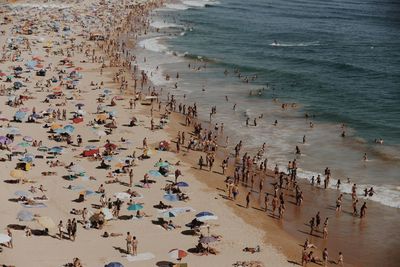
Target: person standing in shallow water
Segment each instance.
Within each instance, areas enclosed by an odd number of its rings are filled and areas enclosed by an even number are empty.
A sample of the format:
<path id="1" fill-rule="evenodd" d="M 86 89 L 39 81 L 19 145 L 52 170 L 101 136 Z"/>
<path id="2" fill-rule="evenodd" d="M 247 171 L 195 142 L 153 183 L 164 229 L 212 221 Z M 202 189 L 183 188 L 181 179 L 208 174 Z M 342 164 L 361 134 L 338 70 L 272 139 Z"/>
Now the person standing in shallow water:
<path id="1" fill-rule="evenodd" d="M 365 201 L 360 209 L 360 218 L 364 218 L 366 215 L 366 210 L 367 208 L 366 203 Z"/>

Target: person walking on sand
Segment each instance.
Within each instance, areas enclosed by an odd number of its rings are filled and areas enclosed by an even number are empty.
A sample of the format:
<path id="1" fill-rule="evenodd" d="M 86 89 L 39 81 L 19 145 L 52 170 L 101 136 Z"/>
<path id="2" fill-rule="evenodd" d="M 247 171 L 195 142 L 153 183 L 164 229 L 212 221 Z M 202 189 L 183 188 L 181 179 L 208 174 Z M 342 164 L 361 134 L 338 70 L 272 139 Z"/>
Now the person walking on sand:
<path id="1" fill-rule="evenodd" d="M 132 241 L 132 254 L 135 256 L 137 256 L 137 251 L 138 239 L 137 241 L 136 236 L 133 236 Z"/>
<path id="2" fill-rule="evenodd" d="M 77 222 L 75 218 L 73 218 L 72 223 L 72 241 L 75 241 L 76 237 L 77 227 Z"/>
<path id="3" fill-rule="evenodd" d="M 59 239 L 62 240 L 63 238 L 63 223 L 61 219 L 58 225 L 59 235 Z"/>
<path id="4" fill-rule="evenodd" d="M 202 169 L 204 162 L 203 156 L 200 156 L 198 163 L 200 171 L 201 169 L 202 171 Z"/>
<path id="5" fill-rule="evenodd" d="M 175 185 L 177 183 L 179 176 L 183 175 L 182 174 L 180 170 L 178 169 L 176 169 L 175 172 L 174 176 L 175 174 Z"/>
<path id="6" fill-rule="evenodd" d="M 251 192 L 248 192 L 246 196 L 246 208 L 249 208 L 250 202 L 250 198 Z"/>
<path id="7" fill-rule="evenodd" d="M 324 225 L 323 230 L 323 239 L 327 239 L 328 235 L 328 230 L 327 225 Z"/>
<path id="8" fill-rule="evenodd" d="M 129 187 L 132 187 L 133 183 L 133 169 L 130 169 L 129 172 Z"/>
<path id="9" fill-rule="evenodd" d="M 132 254 L 132 237 L 130 233 L 131 232 L 127 232 L 126 243 L 126 247 L 127 249 L 126 252 L 129 256 L 130 255 Z"/>
<path id="10" fill-rule="evenodd" d="M 264 202 L 264 209 L 266 213 L 268 209 L 269 199 L 269 194 L 267 193 L 265 193 Z"/>

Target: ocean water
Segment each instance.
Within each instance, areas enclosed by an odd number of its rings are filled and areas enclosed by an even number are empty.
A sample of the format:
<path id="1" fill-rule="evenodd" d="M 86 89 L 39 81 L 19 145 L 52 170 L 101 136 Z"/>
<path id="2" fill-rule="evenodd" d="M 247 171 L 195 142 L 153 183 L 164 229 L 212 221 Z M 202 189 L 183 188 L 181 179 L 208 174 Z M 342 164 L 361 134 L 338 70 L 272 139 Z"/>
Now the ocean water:
<path id="1" fill-rule="evenodd" d="M 342 191 L 350 192 L 351 185 L 344 182 L 349 178 L 362 189 L 373 186 L 377 194 L 371 199 L 387 206 L 400 208 L 400 2 L 384 0 L 347 1 L 297 0 L 280 1 L 252 0 L 247 1 L 231 0 L 212 1 L 200 0 L 196 1 L 177 1 L 155 12 L 151 26 L 160 29 L 158 34 L 140 42 L 140 46 L 153 54 L 148 56 L 146 71 L 150 72 L 157 84 L 172 88 L 177 96 L 186 94 L 188 103 L 197 102 L 202 108 L 202 118 L 208 120 L 209 107 L 217 105 L 217 113 L 212 122 L 224 123 L 232 145 L 243 139 L 247 147 L 256 149 L 266 141 L 270 168 L 277 163 L 284 170 L 288 161 L 296 158 L 300 165 L 300 176 L 308 179 L 330 166 L 334 178 L 343 181 Z M 173 82 L 164 84 L 162 70 L 172 73 L 179 72 L 178 89 L 173 89 Z M 244 82 L 234 73 L 234 69 L 239 69 L 242 75 L 257 78 L 249 83 Z M 257 127 L 245 127 L 245 121 L 248 116 L 251 122 L 262 114 Z M 285 110 L 280 107 L 282 103 L 297 103 Z M 346 126 L 346 138 L 340 137 L 343 122 Z M 384 145 L 374 144 L 375 137 L 384 139 Z M 294 152 L 297 144 L 303 154 L 296 156 Z M 368 161 L 363 161 L 364 152 L 368 154 Z M 302 144 L 302 135 L 306 135 L 306 143 Z M 160 65 L 159 72 L 155 71 L 154 65 Z M 306 121 L 305 112 L 312 117 Z M 233 112 L 232 107 L 236 102 L 237 108 Z M 275 120 L 279 120 L 277 126 L 272 125 Z M 314 127 L 310 128 L 310 121 L 314 122 Z M 196 69 L 206 64 L 207 68 Z M 192 68 L 187 67 L 189 61 Z M 224 70 L 229 72 L 226 76 Z"/>

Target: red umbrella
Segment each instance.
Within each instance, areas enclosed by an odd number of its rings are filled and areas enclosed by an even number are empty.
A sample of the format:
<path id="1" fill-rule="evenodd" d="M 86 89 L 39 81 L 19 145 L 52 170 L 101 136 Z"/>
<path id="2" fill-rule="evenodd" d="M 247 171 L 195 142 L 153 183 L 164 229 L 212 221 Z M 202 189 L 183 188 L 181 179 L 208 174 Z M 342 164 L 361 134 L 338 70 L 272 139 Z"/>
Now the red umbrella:
<path id="1" fill-rule="evenodd" d="M 181 259 L 187 256 L 188 255 L 186 251 L 179 249 L 173 249 L 167 254 L 169 254 L 171 258 L 176 259 Z"/>
<path id="2" fill-rule="evenodd" d="M 6 73 L 2 72 L 0 72 L 0 76 L 3 77 L 7 75 Z"/>
<path id="3" fill-rule="evenodd" d="M 104 145 L 105 148 L 109 150 L 113 150 L 117 148 L 117 146 L 116 145 L 111 143 L 108 143 Z"/>

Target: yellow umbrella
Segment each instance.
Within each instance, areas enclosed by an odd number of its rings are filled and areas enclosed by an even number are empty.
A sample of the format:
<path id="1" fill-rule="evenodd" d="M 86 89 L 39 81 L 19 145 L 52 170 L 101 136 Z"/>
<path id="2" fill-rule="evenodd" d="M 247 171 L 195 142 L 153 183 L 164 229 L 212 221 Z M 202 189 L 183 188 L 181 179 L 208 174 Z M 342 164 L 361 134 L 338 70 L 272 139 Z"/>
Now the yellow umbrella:
<path id="1" fill-rule="evenodd" d="M 62 126 L 62 125 L 55 123 L 53 123 L 50 128 L 53 130 L 55 130 L 63 127 Z"/>
<path id="2" fill-rule="evenodd" d="M 98 115 L 97 116 L 97 120 L 106 120 L 107 119 L 107 115 L 105 114 L 100 114 Z"/>
<path id="3" fill-rule="evenodd" d="M 21 179 L 25 176 L 23 171 L 21 170 L 17 170 L 15 169 L 10 172 L 10 176 L 14 178 Z"/>
<path id="4" fill-rule="evenodd" d="M 123 163 L 120 162 L 116 164 L 115 167 L 117 168 L 121 168 L 125 166 Z"/>
<path id="5" fill-rule="evenodd" d="M 56 228 L 56 225 L 53 220 L 49 217 L 45 216 L 40 216 L 42 217 L 38 217 L 37 220 L 38 223 L 45 228 Z"/>

